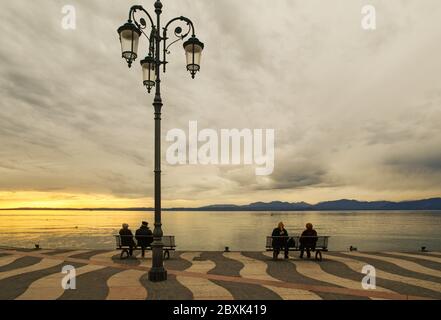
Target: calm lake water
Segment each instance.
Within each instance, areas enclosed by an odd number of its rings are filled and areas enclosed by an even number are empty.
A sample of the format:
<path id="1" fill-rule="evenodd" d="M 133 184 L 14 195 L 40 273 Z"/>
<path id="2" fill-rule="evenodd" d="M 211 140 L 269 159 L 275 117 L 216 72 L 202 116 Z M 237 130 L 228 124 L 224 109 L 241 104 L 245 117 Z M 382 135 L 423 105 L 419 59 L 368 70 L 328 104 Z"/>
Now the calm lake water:
<path id="1" fill-rule="evenodd" d="M 329 250 L 347 250 L 350 245 L 356 246 L 359 250 L 417 250 L 424 245 L 430 250 L 441 250 L 441 211 L 350 211 L 338 212 L 331 212 L 163 212 L 163 229 L 165 235 L 175 235 L 178 250 L 222 250 L 227 245 L 232 250 L 264 250 L 266 236 L 270 234 L 279 221 L 283 221 L 290 235 L 298 235 L 307 222 L 311 222 L 320 235 L 330 235 Z M 153 212 L 101 211 L 0 211 L 0 246 L 9 246 L 32 247 L 38 242 L 42 248 L 114 249 L 114 239 L 112 235 L 116 234 L 120 228 L 121 223 L 127 222 L 134 233 L 143 219 L 149 221 L 150 227 L 153 227 Z"/>

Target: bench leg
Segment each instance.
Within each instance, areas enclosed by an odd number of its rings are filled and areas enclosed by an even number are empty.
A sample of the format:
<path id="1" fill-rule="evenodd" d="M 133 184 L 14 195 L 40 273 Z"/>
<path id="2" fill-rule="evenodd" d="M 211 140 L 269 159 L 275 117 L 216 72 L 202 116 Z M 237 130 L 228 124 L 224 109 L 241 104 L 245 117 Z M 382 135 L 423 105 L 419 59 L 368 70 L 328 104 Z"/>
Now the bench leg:
<path id="1" fill-rule="evenodd" d="M 170 255 L 169 250 L 165 249 L 167 250 L 164 250 L 164 259 L 168 260 L 170 257 Z"/>
<path id="2" fill-rule="evenodd" d="M 316 250 L 315 259 L 319 261 L 322 261 L 322 255 L 321 250 Z"/>

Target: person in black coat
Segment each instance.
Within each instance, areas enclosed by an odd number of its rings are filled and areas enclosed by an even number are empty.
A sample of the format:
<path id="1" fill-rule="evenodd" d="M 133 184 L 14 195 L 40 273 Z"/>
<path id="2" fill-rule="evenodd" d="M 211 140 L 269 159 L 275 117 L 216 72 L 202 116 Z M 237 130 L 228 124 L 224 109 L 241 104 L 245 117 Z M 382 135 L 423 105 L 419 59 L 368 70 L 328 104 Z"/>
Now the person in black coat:
<path id="1" fill-rule="evenodd" d="M 299 240 L 300 242 L 300 258 L 304 258 L 303 257 L 305 249 L 307 253 L 307 257 L 310 258 L 311 256 L 310 252 L 311 250 L 315 250 L 316 243 L 318 238 L 317 237 L 317 232 L 313 229 L 313 225 L 311 223 L 307 223 L 306 226 L 306 230 L 304 230 Z"/>
<path id="2" fill-rule="evenodd" d="M 288 233 L 284 227 L 284 226 L 283 222 L 279 222 L 278 227 L 274 229 L 272 233 L 273 259 L 276 260 L 282 248 L 284 249 L 284 255 L 285 259 L 289 259 L 288 252 Z"/>
<path id="3" fill-rule="evenodd" d="M 122 224 L 122 228 L 119 232 L 119 234 L 121 238 L 121 245 L 124 246 L 128 246 L 129 248 L 129 256 L 132 256 L 133 254 L 133 248 L 137 247 L 133 239 L 133 234 L 131 230 L 130 231 L 129 226 L 126 222 Z"/>
<path id="4" fill-rule="evenodd" d="M 137 241 L 138 246 L 141 247 L 142 252 L 142 256 L 144 259 L 145 255 L 145 251 L 146 247 L 150 246 L 153 241 L 153 234 L 151 230 L 150 230 L 148 226 L 148 222 L 144 221 L 143 220 L 142 224 L 138 230 L 136 230 L 135 237 Z"/>

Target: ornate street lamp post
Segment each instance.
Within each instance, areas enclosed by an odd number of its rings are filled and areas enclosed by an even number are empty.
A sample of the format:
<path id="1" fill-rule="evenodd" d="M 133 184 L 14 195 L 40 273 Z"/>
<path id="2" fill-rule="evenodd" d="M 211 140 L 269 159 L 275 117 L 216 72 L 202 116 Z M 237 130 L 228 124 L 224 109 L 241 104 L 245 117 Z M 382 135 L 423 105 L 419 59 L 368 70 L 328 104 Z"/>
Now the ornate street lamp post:
<path id="1" fill-rule="evenodd" d="M 120 37 L 122 53 L 122 57 L 128 62 L 129 69 L 138 56 L 138 45 L 142 34 L 148 39 L 149 48 L 147 55 L 141 62 L 143 78 L 143 83 L 149 93 L 154 86 L 155 88 L 155 95 L 153 103 L 155 119 L 155 150 L 154 171 L 155 179 L 154 183 L 155 197 L 154 203 L 155 207 L 155 216 L 152 248 L 153 254 L 152 267 L 149 273 L 149 281 L 162 281 L 167 279 L 167 272 L 164 267 L 163 262 L 163 253 L 161 213 L 161 163 L 160 138 L 161 128 L 160 126 L 162 102 L 160 88 L 160 71 L 162 65 L 164 73 L 166 70 L 166 56 L 169 52 L 169 47 L 178 41 L 188 38 L 184 45 L 188 70 L 193 78 L 200 69 L 200 60 L 204 45 L 195 36 L 194 26 L 191 20 L 182 16 L 171 19 L 162 30 L 162 36 L 161 31 L 160 18 L 163 6 L 160 0 L 157 0 L 154 5 L 156 16 L 156 24 L 151 16 L 142 6 L 137 5 L 130 8 L 128 21 L 117 30 Z M 176 27 L 173 35 L 177 38 L 169 44 L 167 42 L 169 39 L 167 35 L 168 29 L 171 24 L 176 22 L 181 22 L 185 23 L 188 29 L 185 33 L 180 26 Z M 148 17 L 148 22 L 143 18 L 137 18 L 136 13 L 140 13 Z M 150 26 L 150 34 L 145 32 L 149 24 Z"/>

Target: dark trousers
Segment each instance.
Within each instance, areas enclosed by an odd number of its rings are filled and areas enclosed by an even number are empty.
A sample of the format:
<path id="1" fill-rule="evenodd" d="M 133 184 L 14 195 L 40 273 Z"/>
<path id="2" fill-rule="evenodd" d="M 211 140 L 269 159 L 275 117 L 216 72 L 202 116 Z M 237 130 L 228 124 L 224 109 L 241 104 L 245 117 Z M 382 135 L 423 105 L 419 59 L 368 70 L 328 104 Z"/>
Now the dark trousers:
<path id="1" fill-rule="evenodd" d="M 134 247 L 133 246 L 129 246 L 129 256 L 132 256 L 133 255 L 133 251 Z"/>
<path id="2" fill-rule="evenodd" d="M 145 251 L 146 247 L 145 246 L 141 246 L 141 252 L 143 259 L 145 256 Z"/>
<path id="3" fill-rule="evenodd" d="M 311 256 L 311 250 L 313 250 L 315 249 L 309 246 L 300 245 L 300 258 L 303 258 L 304 252 L 306 249 L 307 257 L 308 258 L 312 257 Z"/>
<path id="4" fill-rule="evenodd" d="M 283 249 L 284 251 L 284 257 L 287 258 L 288 258 L 289 249 L 287 245 L 282 246 L 284 247 L 275 247 L 273 253 L 273 258 L 276 259 L 277 259 L 278 255 L 279 255 L 281 250 Z"/>

